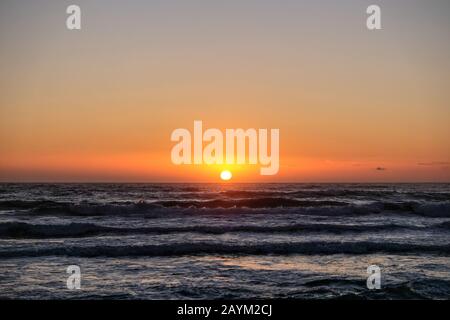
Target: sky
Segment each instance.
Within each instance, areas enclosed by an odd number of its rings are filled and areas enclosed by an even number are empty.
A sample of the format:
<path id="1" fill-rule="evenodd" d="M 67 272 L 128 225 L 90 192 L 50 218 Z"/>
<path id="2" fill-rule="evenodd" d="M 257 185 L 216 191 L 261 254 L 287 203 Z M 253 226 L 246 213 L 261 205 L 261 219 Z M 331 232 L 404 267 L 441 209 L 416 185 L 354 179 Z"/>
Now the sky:
<path id="1" fill-rule="evenodd" d="M 450 2 L 446 0 L 369 0 L 315 1 L 269 0 L 166 0 L 162 1 L 74 0 L 2 0 L 0 6 L 0 182 L 217 182 L 222 166 L 190 165 L 175 166 L 171 161 L 171 132 L 179 127 L 192 130 L 194 120 L 202 120 L 205 128 L 276 128 L 280 129 L 280 171 L 274 176 L 259 176 L 259 165 L 228 166 L 235 182 L 450 182 L 450 41 Z M 381 6 L 382 30 L 369 31 L 366 27 L 366 9 L 371 3 Z M 82 30 L 66 29 L 66 7 L 72 4 L 80 5 L 82 14 Z"/>

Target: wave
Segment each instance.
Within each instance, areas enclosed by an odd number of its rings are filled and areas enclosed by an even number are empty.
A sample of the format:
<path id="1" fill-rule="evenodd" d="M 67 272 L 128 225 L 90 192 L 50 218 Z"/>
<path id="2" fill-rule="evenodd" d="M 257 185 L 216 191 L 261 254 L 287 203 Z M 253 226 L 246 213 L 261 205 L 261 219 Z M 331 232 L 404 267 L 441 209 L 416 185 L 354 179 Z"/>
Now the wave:
<path id="1" fill-rule="evenodd" d="M 65 225 L 38 225 L 21 222 L 6 222 L 4 223 L 0 223 L 0 238 L 14 238 L 18 239 L 35 238 L 54 238 L 75 237 L 92 236 L 101 234 L 103 232 L 107 233 L 113 230 L 115 228 L 110 228 L 93 224 L 85 223 L 72 223 Z"/>
<path id="2" fill-rule="evenodd" d="M 289 255 L 294 254 L 313 255 L 336 254 L 370 254 L 377 253 L 400 254 L 435 254 L 448 256 L 450 253 L 450 245 L 427 245 L 396 243 L 358 242 L 310 242 L 290 243 L 278 243 L 250 245 L 215 244 L 211 243 L 184 243 L 161 245 L 125 246 L 95 246 L 91 247 L 65 246 L 46 248 L 20 249 L 12 249 L 0 250 L 0 258 L 56 256 L 89 257 L 128 257 L 143 256 L 147 257 L 168 256 L 205 255 L 229 254 L 232 255 Z"/>
<path id="3" fill-rule="evenodd" d="M 335 197 L 346 197 L 359 196 L 363 197 L 378 196 L 387 196 L 394 195 L 396 191 L 365 190 L 336 189 L 323 189 L 321 190 L 305 190 L 283 191 L 278 191 L 274 190 L 268 191 L 261 191 L 233 190 L 229 190 L 221 192 L 222 195 L 232 198 L 236 198 L 259 197 L 290 196 L 298 198 L 312 198 Z"/>
<path id="4" fill-rule="evenodd" d="M 0 201 L 0 209 L 20 210 L 37 215 L 60 215 L 83 216 L 124 215 L 144 215 L 148 217 L 158 217 L 170 214 L 234 214 L 274 214 L 283 213 L 309 215 L 332 216 L 365 215 L 385 213 L 404 214 L 412 214 L 427 217 L 450 217 L 450 201 L 437 202 L 397 201 L 379 201 L 362 204 L 354 204 L 342 201 L 326 200 L 302 200 L 278 197 L 264 197 L 260 198 L 238 199 L 219 199 L 203 201 L 195 200 L 172 200 L 149 202 L 142 201 L 136 202 L 116 202 L 104 204 L 100 203 L 70 203 L 50 201 L 24 201 L 20 200 Z"/>
<path id="5" fill-rule="evenodd" d="M 36 213 L 52 213 L 63 212 L 68 214 L 75 213 L 82 215 L 86 215 L 124 213 L 142 213 L 152 209 L 163 208 L 257 208 L 298 207 L 344 206 L 349 204 L 346 202 L 327 200 L 320 201 L 306 200 L 299 200 L 287 198 L 261 197 L 263 198 L 253 198 L 233 200 L 234 199 L 216 199 L 203 201 L 195 200 L 169 200 L 149 202 L 142 201 L 136 202 L 125 202 L 105 204 L 93 203 L 71 203 L 42 200 L 34 201 L 26 201 L 18 200 L 0 201 L 0 209 L 31 209 Z"/>
<path id="6" fill-rule="evenodd" d="M 33 214 L 42 215 L 61 215 L 84 216 L 122 215 L 134 215 L 149 214 L 153 213 L 157 216 L 155 209 L 161 208 L 161 206 L 141 201 L 136 203 L 125 202 L 121 203 L 100 204 L 94 203 L 81 203 L 77 204 L 63 203 L 56 203 L 56 202 L 46 205 L 40 205 L 31 209 Z"/>
<path id="7" fill-rule="evenodd" d="M 397 197 L 409 198 L 427 200 L 446 201 L 450 201 L 450 192 L 409 192 L 394 190 L 396 189 L 388 190 L 353 189 L 329 188 L 331 189 L 309 190 L 281 191 L 277 190 L 228 190 L 220 192 L 221 195 L 231 198 L 244 198 L 267 197 L 281 197 L 286 196 L 298 198 L 307 198 L 342 197 L 347 198 L 351 197 L 362 198 L 384 198 L 396 196 Z"/>
<path id="8" fill-rule="evenodd" d="M 218 199 L 206 201 L 189 201 L 184 200 L 162 201 L 153 202 L 155 204 L 164 207 L 195 208 L 266 208 L 289 207 L 312 207 L 335 206 L 345 206 L 349 204 L 347 202 L 327 200 L 319 200 L 315 201 L 311 200 L 298 200 L 289 198 L 273 197 L 260 197 L 258 198 L 234 199 Z"/>
<path id="9" fill-rule="evenodd" d="M 416 230 L 425 229 L 427 227 L 409 226 L 393 224 L 379 225 L 343 225 L 319 223 L 320 224 L 300 224 L 269 226 L 246 225 L 232 226 L 207 226 L 203 225 L 197 226 L 165 227 L 142 227 L 136 228 L 112 227 L 104 226 L 88 223 L 74 223 L 59 225 L 42 225 L 30 224 L 22 222 L 8 222 L 4 223 L 0 223 L 0 238 L 33 239 L 84 237 L 103 235 L 124 235 L 147 234 L 159 234 L 182 233 L 221 234 L 237 232 L 260 233 L 297 233 L 314 232 L 338 234 L 345 233 L 356 233 L 407 230 Z M 446 222 L 441 224 L 436 225 L 437 228 L 450 229 L 450 224 Z"/>
<path id="10" fill-rule="evenodd" d="M 437 225 L 438 228 L 450 230 L 450 221 L 445 221 Z"/>
<path id="11" fill-rule="evenodd" d="M 416 214 L 429 217 L 450 217 L 450 202 L 434 202 L 436 203 L 431 203 L 417 204 L 419 205 L 413 207 L 412 211 Z"/>
<path id="12" fill-rule="evenodd" d="M 341 281 L 343 287 L 349 287 L 358 288 L 357 292 L 343 294 L 331 299 L 339 300 L 370 299 L 370 300 L 379 299 L 384 300 L 391 299 L 410 299 L 414 300 L 421 299 L 439 299 L 443 300 L 448 299 L 448 294 L 450 291 L 450 281 L 441 279 L 431 278 L 421 279 L 418 278 L 397 283 L 385 283 L 382 290 L 366 290 L 365 283 L 361 286 L 361 281 L 347 280 Z M 325 284 L 332 288 L 334 282 L 330 280 L 328 285 L 325 280 Z"/>
<path id="13" fill-rule="evenodd" d="M 3 200 L 1 201 L 0 202 L 0 209 L 4 210 L 23 209 L 33 209 L 46 206 L 51 207 L 49 206 L 64 205 L 69 205 L 69 203 L 55 202 L 56 201 L 46 200 Z"/>

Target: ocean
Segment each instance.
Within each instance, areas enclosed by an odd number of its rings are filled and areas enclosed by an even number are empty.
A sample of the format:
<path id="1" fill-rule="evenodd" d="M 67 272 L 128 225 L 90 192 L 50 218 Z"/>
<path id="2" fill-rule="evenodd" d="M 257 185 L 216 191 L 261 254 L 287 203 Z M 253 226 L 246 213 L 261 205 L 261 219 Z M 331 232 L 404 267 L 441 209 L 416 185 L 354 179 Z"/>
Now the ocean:
<path id="1" fill-rule="evenodd" d="M 264 298 L 333 299 L 450 299 L 450 184 L 225 184 L 0 184 L 0 299 L 241 299 Z M 380 268 L 380 289 L 367 289 L 368 269 L 373 264 Z M 69 289 L 67 268 L 73 265 L 80 267 L 80 289 Z"/>

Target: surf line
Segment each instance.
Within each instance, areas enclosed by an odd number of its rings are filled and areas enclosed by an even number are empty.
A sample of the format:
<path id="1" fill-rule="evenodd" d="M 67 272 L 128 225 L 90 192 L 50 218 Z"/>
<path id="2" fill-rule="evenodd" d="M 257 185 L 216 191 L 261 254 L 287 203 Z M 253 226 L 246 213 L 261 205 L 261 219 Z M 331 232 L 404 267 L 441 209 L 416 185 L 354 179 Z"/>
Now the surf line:
<path id="1" fill-rule="evenodd" d="M 193 126 L 193 138 L 189 129 L 181 128 L 175 129 L 171 135 L 171 141 L 178 143 L 172 147 L 171 156 L 171 160 L 175 165 L 204 164 L 249 164 L 253 165 L 260 164 L 260 175 L 274 175 L 278 173 L 279 169 L 279 129 L 270 129 L 270 155 L 268 151 L 269 145 L 269 129 L 225 129 L 225 142 L 224 135 L 219 129 L 213 128 L 209 128 L 203 132 L 203 125 L 202 121 L 196 120 Z M 192 144 L 193 146 L 193 157 L 192 154 Z"/>

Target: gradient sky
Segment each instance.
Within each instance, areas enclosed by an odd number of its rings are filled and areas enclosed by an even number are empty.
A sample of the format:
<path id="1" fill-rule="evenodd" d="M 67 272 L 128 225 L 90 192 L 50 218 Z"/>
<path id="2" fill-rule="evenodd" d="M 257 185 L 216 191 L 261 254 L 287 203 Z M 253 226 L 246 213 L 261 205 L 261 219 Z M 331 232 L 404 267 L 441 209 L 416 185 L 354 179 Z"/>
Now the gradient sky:
<path id="1" fill-rule="evenodd" d="M 174 166 L 170 159 L 170 133 L 177 128 L 192 128 L 193 120 L 202 120 L 205 127 L 226 128 L 280 128 L 280 172 L 276 176 L 260 177 L 258 166 L 231 167 L 236 181 L 360 182 L 433 181 L 450 181 L 450 4 L 448 0 L 343 1 L 230 0 L 224 1 L 192 0 L 136 1 L 100 0 L 46 1 L 2 0 L 0 6 L 0 181 L 218 181 L 220 169 L 216 166 Z M 65 28 L 66 6 L 77 3 L 82 8 L 82 31 L 70 31 Z M 382 6 L 382 31 L 367 31 L 365 10 L 370 3 Z"/>

